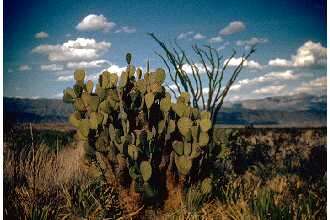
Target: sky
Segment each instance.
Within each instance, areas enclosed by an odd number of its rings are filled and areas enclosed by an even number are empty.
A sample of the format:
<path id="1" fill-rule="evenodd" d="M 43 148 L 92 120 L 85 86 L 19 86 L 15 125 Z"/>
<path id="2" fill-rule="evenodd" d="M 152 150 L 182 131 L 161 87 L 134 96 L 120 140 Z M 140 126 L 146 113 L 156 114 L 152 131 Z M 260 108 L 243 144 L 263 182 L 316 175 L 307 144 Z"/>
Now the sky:
<path id="1" fill-rule="evenodd" d="M 237 1 L 211 1 L 180 0 L 174 1 L 157 0 L 121 1 L 98 0 L 88 1 L 72 1 L 4 0 L 4 96 L 27 98 L 61 98 L 63 89 L 73 85 L 73 73 L 76 68 L 85 68 L 89 79 L 96 80 L 98 75 L 105 70 L 121 73 L 125 66 L 125 54 L 130 51 L 133 55 L 133 65 L 145 68 L 148 59 L 152 68 L 165 67 L 155 52 L 162 52 L 159 46 L 147 33 L 151 32 L 167 43 L 177 41 L 187 52 L 189 57 L 195 58 L 190 48 L 193 44 L 202 45 L 210 45 L 226 57 L 230 56 L 233 49 L 237 51 L 237 55 L 230 63 L 230 67 L 225 75 L 226 80 L 244 52 L 256 44 L 256 51 L 246 63 L 243 70 L 234 84 L 226 100 L 233 101 L 305 93 L 317 95 L 326 95 L 326 0 L 290 0 L 265 1 L 261 0 Z"/>

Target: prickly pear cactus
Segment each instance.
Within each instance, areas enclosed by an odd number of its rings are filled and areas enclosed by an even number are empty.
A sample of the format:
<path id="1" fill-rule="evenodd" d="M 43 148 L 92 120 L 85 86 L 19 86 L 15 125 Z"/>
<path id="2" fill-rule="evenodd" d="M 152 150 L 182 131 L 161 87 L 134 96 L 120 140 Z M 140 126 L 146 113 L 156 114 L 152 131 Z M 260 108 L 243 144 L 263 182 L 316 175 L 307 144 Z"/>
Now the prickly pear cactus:
<path id="1" fill-rule="evenodd" d="M 90 80 L 85 82 L 86 74 L 84 70 L 80 69 L 74 72 L 75 83 L 72 88 L 64 89 L 63 101 L 72 104 L 75 110 L 69 117 L 69 121 L 76 129 L 75 137 L 77 141 L 83 142 L 86 154 L 86 160 L 92 163 L 95 162 L 107 167 L 101 172 L 108 170 L 115 176 L 112 180 L 124 186 L 128 183 L 134 183 L 136 191 L 149 198 L 157 195 L 157 187 L 163 187 L 157 177 L 162 176 L 160 167 L 166 167 L 175 171 L 173 175 L 179 175 L 185 179 L 192 174 L 192 170 L 199 171 L 201 163 L 208 151 L 209 137 L 210 130 L 212 126 L 209 112 L 201 112 L 197 109 L 190 106 L 190 97 L 188 93 L 183 93 L 176 101 L 172 100 L 170 95 L 163 86 L 166 75 L 164 70 L 159 68 L 154 71 L 143 72 L 141 68 L 136 68 L 131 64 L 133 59 L 131 54 L 126 54 L 127 69 L 121 73 L 103 72 L 96 83 Z M 174 162 L 169 162 L 172 155 Z M 207 192 L 209 187 L 205 187 Z"/>

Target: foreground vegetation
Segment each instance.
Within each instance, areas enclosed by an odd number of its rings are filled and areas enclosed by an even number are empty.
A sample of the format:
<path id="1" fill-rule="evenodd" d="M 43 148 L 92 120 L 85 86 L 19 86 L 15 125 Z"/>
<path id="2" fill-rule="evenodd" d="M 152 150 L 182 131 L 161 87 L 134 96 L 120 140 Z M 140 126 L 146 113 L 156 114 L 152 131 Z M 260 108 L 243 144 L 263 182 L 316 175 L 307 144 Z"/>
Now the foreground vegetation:
<path id="1" fill-rule="evenodd" d="M 218 143 L 226 141 L 230 143 L 229 147 L 217 145 L 221 149 L 216 164 L 215 171 L 218 175 L 212 177 L 213 185 L 212 193 L 205 195 L 196 184 L 181 191 L 170 191 L 172 200 L 165 199 L 163 204 L 151 204 L 139 207 L 133 210 L 129 203 L 123 203 L 118 199 L 119 189 L 111 186 L 103 179 L 101 174 L 95 166 L 87 166 L 84 160 L 84 152 L 83 147 L 67 140 L 72 140 L 73 134 L 69 132 L 46 130 L 34 130 L 34 162 L 29 130 L 19 127 L 5 134 L 4 159 L 4 219 L 79 219 L 83 218 L 92 219 L 153 219 L 326 219 L 326 129 L 216 129 L 215 136 Z M 127 194 L 127 199 L 132 198 L 135 194 Z M 22 134 L 27 134 L 24 138 L 17 138 Z M 61 145 L 57 150 L 52 146 Z M 34 168 L 37 172 L 33 176 Z"/>
<path id="2" fill-rule="evenodd" d="M 6 203 L 5 215 L 12 218 L 39 219 L 124 219 L 155 219 L 159 218 L 172 219 L 320 219 L 325 218 L 326 170 L 326 148 L 324 130 L 301 130 L 288 132 L 262 131 L 256 134 L 252 127 L 244 129 L 216 129 L 214 120 L 222 105 L 223 100 L 242 67 L 244 59 L 240 64 L 222 92 L 219 85 L 220 102 L 211 107 L 213 88 L 204 108 L 200 108 L 198 104 L 201 93 L 194 93 L 188 74 L 177 69 L 174 76 L 182 78 L 181 83 L 185 90 L 180 92 L 174 101 L 164 87 L 166 73 L 161 67 L 152 72 L 148 66 L 145 72 L 131 64 L 131 54 L 126 54 L 127 68 L 121 74 L 104 71 L 95 86 L 92 80 L 85 81 L 86 72 L 81 69 L 74 71 L 75 83 L 72 88 L 68 87 L 64 91 L 63 101 L 72 104 L 74 111 L 69 118 L 69 122 L 74 128 L 74 134 L 64 135 L 62 131 L 56 131 L 56 135 L 49 131 L 44 140 L 41 132 L 37 136 L 33 134 L 33 125 L 29 126 L 28 132 L 12 131 L 8 136 L 5 148 L 5 181 Z M 208 75 L 211 85 L 218 76 L 219 72 L 210 71 Z M 30 133 L 30 146 L 26 141 Z M 209 57 L 214 57 L 211 48 Z M 22 134 L 22 138 L 16 138 L 17 134 Z"/>

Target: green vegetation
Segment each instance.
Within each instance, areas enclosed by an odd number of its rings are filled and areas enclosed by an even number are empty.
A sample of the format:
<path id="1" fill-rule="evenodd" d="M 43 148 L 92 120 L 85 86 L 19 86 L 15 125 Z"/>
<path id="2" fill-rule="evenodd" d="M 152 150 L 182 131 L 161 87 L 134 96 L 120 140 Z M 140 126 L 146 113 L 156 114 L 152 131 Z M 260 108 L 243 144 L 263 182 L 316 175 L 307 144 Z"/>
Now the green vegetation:
<path id="1" fill-rule="evenodd" d="M 190 106 L 190 95 L 186 92 L 182 92 L 175 102 L 171 102 L 171 97 L 162 85 L 165 79 L 165 71 L 159 68 L 152 72 L 148 70 L 142 76 L 142 69 L 136 69 L 131 63 L 132 56 L 128 53 L 126 57 L 128 65 L 126 71 L 121 72 L 119 79 L 117 73 L 103 72 L 99 78 L 99 83 L 94 86 L 92 81 L 84 82 L 85 74 L 83 70 L 75 71 L 74 76 L 76 83 L 73 87 L 64 90 L 63 101 L 73 104 L 75 111 L 69 118 L 70 123 L 77 128 L 76 139 L 84 145 L 86 153 L 86 159 L 91 163 L 96 163 L 108 183 L 121 187 L 123 191 L 133 188 L 142 198 L 137 197 L 136 205 L 151 202 L 161 203 L 164 196 L 168 192 L 167 184 L 177 184 L 181 190 L 195 183 L 201 179 L 205 179 L 202 184 L 202 192 L 209 193 L 212 188 L 212 182 L 209 177 L 210 173 L 208 168 L 214 158 L 212 154 L 212 130 L 211 113 L 199 110 Z M 174 183 L 165 183 L 170 180 Z"/>

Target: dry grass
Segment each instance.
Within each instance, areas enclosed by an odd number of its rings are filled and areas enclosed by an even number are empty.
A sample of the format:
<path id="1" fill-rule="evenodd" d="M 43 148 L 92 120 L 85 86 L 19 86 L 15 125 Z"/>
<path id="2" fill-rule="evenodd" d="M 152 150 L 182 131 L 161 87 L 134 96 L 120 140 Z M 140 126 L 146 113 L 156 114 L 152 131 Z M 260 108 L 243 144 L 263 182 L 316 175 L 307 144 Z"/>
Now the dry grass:
<path id="1" fill-rule="evenodd" d="M 34 158 L 30 147 L 19 152 L 15 151 L 7 145 L 4 146 L 4 160 L 5 196 L 4 215 L 9 219 L 32 219 L 32 216 L 39 216 L 35 219 L 42 219 L 40 216 L 49 216 L 45 219 L 101 219 L 106 216 L 124 219 L 240 219 L 260 219 L 270 213 L 287 216 L 288 212 L 284 207 L 288 207 L 294 212 L 290 213 L 291 219 L 325 219 L 325 209 L 326 199 L 323 194 L 325 182 L 316 182 L 307 181 L 304 176 L 290 173 L 281 174 L 271 171 L 269 167 L 257 166 L 251 166 L 244 174 L 232 176 L 225 185 L 217 186 L 213 195 L 209 197 L 202 196 L 197 188 L 192 187 L 185 194 L 173 180 L 168 179 L 169 196 L 162 207 L 156 208 L 136 206 L 133 202 L 135 194 L 129 189 L 125 191 L 111 186 L 100 180 L 100 174 L 96 166 L 88 166 L 84 164 L 83 159 L 84 151 L 83 146 L 77 145 L 64 146 L 59 152 L 51 150 L 44 143 L 35 147 Z M 285 146 L 278 150 L 279 158 L 273 162 L 283 161 L 289 155 L 294 155 L 301 161 L 310 161 L 312 151 L 317 145 L 326 143 L 323 138 L 312 132 L 307 131 L 302 133 L 303 138 L 296 136 L 296 144 L 289 144 L 287 134 L 274 134 L 268 132 L 265 136 L 256 136 L 259 142 L 262 138 L 267 144 L 276 145 L 282 137 Z M 301 146 L 306 146 L 305 150 L 301 153 Z M 126 198 L 120 202 L 119 198 Z M 296 167 L 302 166 L 299 162 Z"/>
<path id="2" fill-rule="evenodd" d="M 43 144 L 37 146 L 33 156 L 33 151 L 29 149 L 22 150 L 18 155 L 13 151 L 5 147 L 4 154 L 5 163 L 4 164 L 4 175 L 9 178 L 12 178 L 17 175 L 26 180 L 26 184 L 30 187 L 32 187 L 34 182 L 37 190 L 43 191 L 52 190 L 53 187 L 57 187 L 62 185 L 66 185 L 78 178 L 81 178 L 86 175 L 87 170 L 81 162 L 84 154 L 84 150 L 82 146 L 77 145 L 76 147 L 68 147 L 57 153 L 52 151 L 45 145 Z M 35 173 L 32 171 L 35 170 Z"/>

